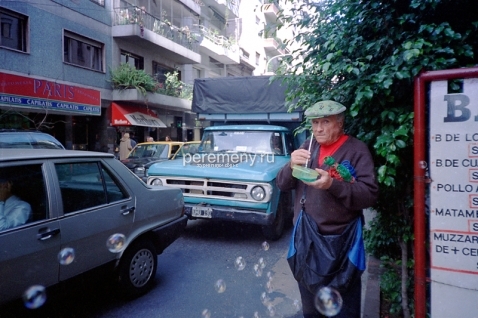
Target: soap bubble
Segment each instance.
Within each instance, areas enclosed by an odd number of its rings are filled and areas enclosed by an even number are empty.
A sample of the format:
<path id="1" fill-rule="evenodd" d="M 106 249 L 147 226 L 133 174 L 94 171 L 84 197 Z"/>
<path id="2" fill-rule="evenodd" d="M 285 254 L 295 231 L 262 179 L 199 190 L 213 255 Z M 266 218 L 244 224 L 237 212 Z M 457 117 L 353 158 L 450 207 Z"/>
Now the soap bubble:
<path id="1" fill-rule="evenodd" d="M 46 290 L 44 286 L 38 285 L 33 285 L 26 290 L 23 295 L 23 300 L 25 307 L 29 308 L 30 309 L 35 309 L 41 307 L 46 301 Z"/>
<path id="2" fill-rule="evenodd" d="M 301 310 L 302 306 L 301 301 L 297 299 L 296 298 L 293 302 L 293 305 L 298 311 Z"/>
<path id="3" fill-rule="evenodd" d="M 269 246 L 270 247 L 268 243 L 269 242 L 264 241 L 262 244 L 262 249 L 265 251 L 269 250 Z"/>
<path id="4" fill-rule="evenodd" d="M 211 316 L 211 314 L 209 310 L 208 309 L 204 309 L 202 313 L 202 317 L 205 318 L 210 318 Z"/>
<path id="5" fill-rule="evenodd" d="M 329 317 L 337 315 L 340 311 L 342 307 L 343 303 L 342 297 L 338 291 L 333 288 L 329 287 L 322 287 L 317 291 L 315 298 L 315 306 L 318 311 L 322 314 Z"/>
<path id="6" fill-rule="evenodd" d="M 106 245 L 110 252 L 114 253 L 118 253 L 122 251 L 124 249 L 125 245 L 126 237 L 122 234 L 117 233 L 112 235 L 107 239 Z"/>
<path id="7" fill-rule="evenodd" d="M 270 300 L 266 293 L 267 292 L 263 292 L 261 295 L 261 301 L 263 305 L 267 306 L 270 302 Z"/>
<path id="8" fill-rule="evenodd" d="M 261 257 L 258 262 L 259 265 L 261 269 L 264 269 L 266 265 L 266 264 L 263 258 Z"/>
<path id="9" fill-rule="evenodd" d="M 266 289 L 268 293 L 272 293 L 274 289 L 272 283 L 272 282 L 270 279 L 266 284 Z"/>
<path id="10" fill-rule="evenodd" d="M 261 277 L 262 275 L 262 269 L 259 264 L 254 264 L 253 269 L 256 277 Z"/>
<path id="11" fill-rule="evenodd" d="M 236 269 L 240 271 L 244 269 L 246 265 L 246 263 L 243 257 L 239 256 L 240 257 L 237 257 L 235 261 L 235 265 Z"/>
<path id="12" fill-rule="evenodd" d="M 267 276 L 270 282 L 273 278 L 273 275 L 269 270 L 267 273 Z"/>
<path id="13" fill-rule="evenodd" d="M 275 315 L 275 308 L 274 306 L 270 304 L 270 305 L 267 306 L 267 311 L 270 317 L 274 317 Z"/>
<path id="14" fill-rule="evenodd" d="M 253 318 L 260 318 L 260 316 L 258 312 L 256 312 L 258 311 L 254 312 Z"/>
<path id="15" fill-rule="evenodd" d="M 225 280 L 219 279 L 215 284 L 215 288 L 218 293 L 223 293 L 226 289 L 226 285 L 224 281 Z"/>
<path id="16" fill-rule="evenodd" d="M 71 264 L 74 260 L 75 256 L 75 252 L 73 248 L 65 247 L 67 248 L 63 248 L 58 254 L 58 260 L 61 265 L 67 265 Z"/>

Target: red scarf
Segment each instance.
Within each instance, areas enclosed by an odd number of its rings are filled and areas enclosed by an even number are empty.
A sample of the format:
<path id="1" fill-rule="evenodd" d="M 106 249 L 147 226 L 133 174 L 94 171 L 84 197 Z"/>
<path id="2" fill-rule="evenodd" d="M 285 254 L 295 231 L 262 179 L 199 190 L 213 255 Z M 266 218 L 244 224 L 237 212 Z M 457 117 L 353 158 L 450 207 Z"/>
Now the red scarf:
<path id="1" fill-rule="evenodd" d="M 346 135 L 342 135 L 338 140 L 333 143 L 329 145 L 321 145 L 320 148 L 320 152 L 318 160 L 318 167 L 322 167 L 324 160 L 324 158 L 328 156 L 332 156 L 336 151 L 338 149 L 343 145 L 348 138 L 348 136 Z"/>

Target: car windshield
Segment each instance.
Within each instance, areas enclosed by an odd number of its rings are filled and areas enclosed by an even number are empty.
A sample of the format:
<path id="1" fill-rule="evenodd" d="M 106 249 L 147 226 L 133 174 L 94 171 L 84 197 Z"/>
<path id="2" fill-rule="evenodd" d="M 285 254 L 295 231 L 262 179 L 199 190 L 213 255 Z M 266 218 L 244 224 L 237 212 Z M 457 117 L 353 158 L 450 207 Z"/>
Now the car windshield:
<path id="1" fill-rule="evenodd" d="M 128 157 L 129 159 L 142 158 L 169 159 L 169 150 L 170 144 L 139 144 L 132 150 Z"/>
<path id="2" fill-rule="evenodd" d="M 269 154 L 284 155 L 284 148 L 281 133 L 277 132 L 263 131 L 207 131 L 204 135 L 201 143 L 199 147 L 199 152 L 242 152 L 264 154 Z"/>
<path id="3" fill-rule="evenodd" d="M 0 148 L 24 148 L 47 149 L 64 149 L 60 142 L 51 136 L 46 134 L 34 133 L 2 133 L 0 136 Z"/>

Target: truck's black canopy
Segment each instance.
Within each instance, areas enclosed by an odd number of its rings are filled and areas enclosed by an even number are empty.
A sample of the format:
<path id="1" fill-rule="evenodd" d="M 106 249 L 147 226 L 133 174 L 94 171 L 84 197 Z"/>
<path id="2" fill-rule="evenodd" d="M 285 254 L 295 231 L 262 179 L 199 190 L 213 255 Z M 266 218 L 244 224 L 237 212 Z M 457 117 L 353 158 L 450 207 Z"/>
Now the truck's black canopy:
<path id="1" fill-rule="evenodd" d="M 265 113 L 288 112 L 285 103 L 285 95 L 287 84 L 280 79 L 270 81 L 271 76 L 248 76 L 244 77 L 199 78 L 194 80 L 192 107 L 192 111 L 198 113 L 220 114 L 227 113 Z"/>

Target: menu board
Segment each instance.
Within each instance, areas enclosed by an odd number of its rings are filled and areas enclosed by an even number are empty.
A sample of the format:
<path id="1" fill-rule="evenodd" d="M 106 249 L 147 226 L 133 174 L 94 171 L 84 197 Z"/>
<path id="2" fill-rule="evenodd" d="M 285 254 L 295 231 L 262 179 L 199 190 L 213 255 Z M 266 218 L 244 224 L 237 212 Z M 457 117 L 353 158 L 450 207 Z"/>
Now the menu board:
<path id="1" fill-rule="evenodd" d="M 429 238 L 431 290 L 431 317 L 472 317 L 478 313 L 478 148 L 478 78 L 463 79 L 463 88 L 461 93 L 448 93 L 448 81 L 435 81 L 430 83 L 429 134 L 429 171 L 431 180 L 429 190 L 430 207 Z"/>

